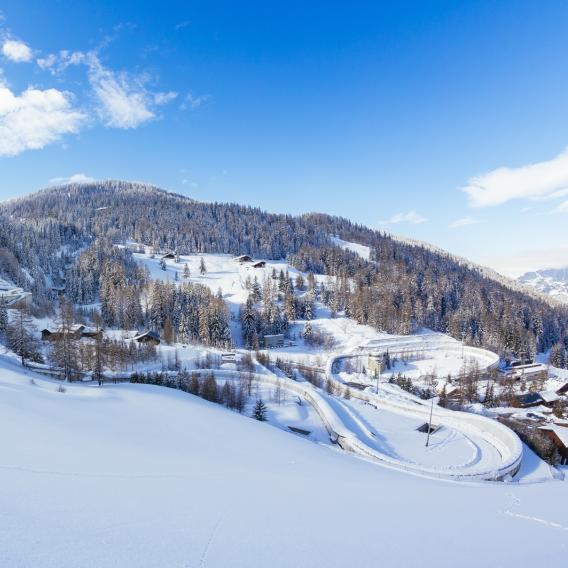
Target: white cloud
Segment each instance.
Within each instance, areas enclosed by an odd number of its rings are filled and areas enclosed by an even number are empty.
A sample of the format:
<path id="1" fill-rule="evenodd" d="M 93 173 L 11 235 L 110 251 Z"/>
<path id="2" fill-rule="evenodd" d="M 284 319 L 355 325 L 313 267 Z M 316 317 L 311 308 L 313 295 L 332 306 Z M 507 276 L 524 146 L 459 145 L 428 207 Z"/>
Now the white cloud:
<path id="1" fill-rule="evenodd" d="M 421 224 L 427 221 L 427 219 L 413 210 L 406 212 L 401 212 L 394 215 L 389 219 L 384 221 L 380 221 L 379 224 L 384 225 L 404 223 L 415 224 L 413 225 Z"/>
<path id="2" fill-rule="evenodd" d="M 513 199 L 523 198 L 528 199 L 552 199 L 565 195 L 568 185 L 568 148 L 553 159 L 515 168 L 503 167 L 470 179 L 467 186 L 461 189 L 469 196 L 469 202 L 472 207 L 485 207 L 499 205 Z"/>
<path id="3" fill-rule="evenodd" d="M 196 96 L 189 92 L 186 96 L 180 107 L 181 110 L 194 110 L 198 108 L 210 99 L 209 95 L 202 95 Z"/>
<path id="4" fill-rule="evenodd" d="M 558 206 L 555 210 L 555 212 L 564 213 L 568 213 L 568 200 L 567 200 L 565 201 L 564 201 L 560 204 Z"/>
<path id="5" fill-rule="evenodd" d="M 62 185 L 74 183 L 87 183 L 96 181 L 96 179 L 88 176 L 83 173 L 78 173 L 72 175 L 68 177 L 56 177 L 49 180 L 49 185 Z"/>
<path id="6" fill-rule="evenodd" d="M 478 224 L 480 221 L 476 219 L 469 217 L 465 217 L 456 220 L 449 225 L 448 227 L 452 229 L 458 228 L 471 225 Z"/>
<path id="7" fill-rule="evenodd" d="M 160 106 L 167 104 L 177 98 L 178 94 L 179 93 L 172 91 L 168 92 L 162 92 L 154 94 L 154 100 L 155 104 Z"/>
<path id="8" fill-rule="evenodd" d="M 76 133 L 86 119 L 86 115 L 72 106 L 72 94 L 55 89 L 39 90 L 31 87 L 18 96 L 5 86 L 0 86 L 0 156 L 13 156 L 30 149 L 40 149 L 49 144 L 60 140 L 63 135 L 69 133 Z"/>
<path id="9" fill-rule="evenodd" d="M 140 79 L 130 76 L 125 73 L 116 73 L 104 67 L 95 54 L 91 53 L 88 57 L 87 62 L 89 68 L 88 77 L 95 96 L 98 102 L 97 109 L 106 126 L 127 129 L 135 128 L 144 123 L 155 118 L 155 114 L 152 108 L 154 102 Z"/>
<path id="10" fill-rule="evenodd" d="M 8 39 L 4 41 L 2 48 L 2 54 L 8 59 L 14 62 L 27 62 L 31 61 L 32 57 L 32 50 L 23 42 L 16 40 L 12 40 Z"/>

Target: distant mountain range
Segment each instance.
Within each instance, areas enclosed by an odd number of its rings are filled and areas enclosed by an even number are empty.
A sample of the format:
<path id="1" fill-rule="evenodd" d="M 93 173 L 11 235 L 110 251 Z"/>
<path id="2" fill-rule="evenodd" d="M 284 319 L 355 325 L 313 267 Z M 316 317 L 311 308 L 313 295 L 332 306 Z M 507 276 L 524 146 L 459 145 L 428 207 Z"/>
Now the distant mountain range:
<path id="1" fill-rule="evenodd" d="M 556 269 L 547 269 L 528 272 L 518 278 L 518 281 L 534 288 L 540 292 L 553 297 L 561 302 L 568 303 L 568 267 Z"/>

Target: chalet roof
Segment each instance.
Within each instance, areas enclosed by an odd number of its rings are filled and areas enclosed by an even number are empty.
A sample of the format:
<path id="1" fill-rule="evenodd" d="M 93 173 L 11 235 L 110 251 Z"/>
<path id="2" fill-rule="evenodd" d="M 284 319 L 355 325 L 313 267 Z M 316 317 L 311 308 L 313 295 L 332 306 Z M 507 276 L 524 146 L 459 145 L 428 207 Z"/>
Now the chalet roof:
<path id="1" fill-rule="evenodd" d="M 541 397 L 545 402 L 549 403 L 554 402 L 560 398 L 558 394 L 554 391 L 543 391 L 539 393 Z"/>
<path id="2" fill-rule="evenodd" d="M 85 331 L 87 328 L 82 324 L 75 324 L 69 327 L 69 331 L 74 332 L 81 331 Z M 62 331 L 61 327 L 54 329 L 45 328 L 41 331 L 43 332 L 56 333 L 62 333 Z"/>
<path id="3" fill-rule="evenodd" d="M 248 255 L 244 254 L 236 257 L 233 259 L 236 261 L 244 262 L 245 261 L 252 261 L 252 257 Z"/>
<path id="4" fill-rule="evenodd" d="M 158 333 L 152 330 L 148 331 L 146 331 L 135 336 L 134 338 L 135 340 L 140 339 L 144 337 L 150 337 L 157 340 L 160 340 L 160 337 Z"/>
<path id="5" fill-rule="evenodd" d="M 560 426 L 553 424 L 549 424 L 551 425 L 541 426 L 540 429 L 554 432 L 565 448 L 568 448 L 568 428 Z"/>

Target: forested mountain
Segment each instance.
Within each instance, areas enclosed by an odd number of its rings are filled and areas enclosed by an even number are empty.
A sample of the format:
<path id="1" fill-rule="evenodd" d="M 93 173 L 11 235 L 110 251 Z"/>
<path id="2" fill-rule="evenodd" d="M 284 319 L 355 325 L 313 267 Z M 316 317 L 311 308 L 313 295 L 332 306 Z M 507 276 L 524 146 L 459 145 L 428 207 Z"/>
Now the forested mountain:
<path id="1" fill-rule="evenodd" d="M 337 277 L 315 292 L 335 312 L 343 312 L 360 322 L 391 333 L 407 333 L 424 326 L 446 332 L 471 344 L 489 347 L 499 351 L 544 350 L 558 343 L 565 349 L 568 336 L 568 313 L 565 308 L 553 306 L 536 294 L 531 295 L 510 282 L 445 253 L 420 244 L 405 242 L 334 216 L 308 213 L 299 217 L 266 213 L 260 209 L 241 205 L 199 202 L 142 184 L 112 181 L 68 185 L 52 188 L 0 205 L 0 274 L 33 291 L 38 304 L 48 310 L 56 295 L 52 287 L 66 281 L 66 294 L 76 303 L 87 303 L 116 293 L 115 288 L 124 290 L 123 313 L 135 313 L 131 306 L 141 301 L 138 292 L 146 277 L 137 270 L 128 251 L 115 249 L 112 244 L 131 240 L 153 247 L 157 252 L 250 254 L 254 257 L 272 259 L 286 258 L 293 266 L 307 272 L 321 273 Z M 331 236 L 369 246 L 371 251 L 370 261 L 335 245 Z M 189 304 L 194 304 L 201 298 L 213 307 L 217 299 L 198 289 L 187 291 Z M 108 312 L 107 323 L 119 324 L 123 315 Z M 110 273 L 117 281 L 109 286 Z"/>

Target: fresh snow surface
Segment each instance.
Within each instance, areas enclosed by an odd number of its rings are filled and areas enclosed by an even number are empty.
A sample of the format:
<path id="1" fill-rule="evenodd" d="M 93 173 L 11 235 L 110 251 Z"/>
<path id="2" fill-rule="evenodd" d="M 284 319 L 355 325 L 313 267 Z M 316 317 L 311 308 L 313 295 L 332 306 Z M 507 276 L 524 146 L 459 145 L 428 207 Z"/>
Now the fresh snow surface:
<path id="1" fill-rule="evenodd" d="M 467 484 L 437 481 L 393 471 L 331 448 L 317 445 L 181 392 L 147 385 L 67 386 L 67 392 L 57 392 L 57 384 L 35 377 L 35 383 L 16 365 L 0 358 L 0 536 L 0 565 L 8 567 L 76 568 L 81 567 L 202 567 L 215 568 L 265 566 L 272 568 L 411 566 L 563 566 L 566 558 L 568 523 L 568 483 L 560 481 L 522 485 L 502 483 Z"/>
<path id="2" fill-rule="evenodd" d="M 345 241 L 337 237 L 332 237 L 332 242 L 336 245 L 347 250 L 354 252 L 360 256 L 364 259 L 368 261 L 370 260 L 370 254 L 371 250 L 370 247 L 356 243 Z"/>

